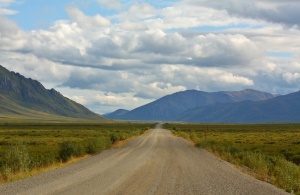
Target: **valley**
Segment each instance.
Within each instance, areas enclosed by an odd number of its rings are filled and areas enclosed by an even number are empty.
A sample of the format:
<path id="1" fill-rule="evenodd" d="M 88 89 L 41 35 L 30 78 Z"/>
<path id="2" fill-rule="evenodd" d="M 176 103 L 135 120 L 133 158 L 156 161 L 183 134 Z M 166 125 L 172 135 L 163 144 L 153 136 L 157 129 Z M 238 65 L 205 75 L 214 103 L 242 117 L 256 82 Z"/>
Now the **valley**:
<path id="1" fill-rule="evenodd" d="M 186 193 L 193 194 L 288 194 L 287 193 L 267 183 L 255 179 L 247 175 L 242 173 L 232 165 L 216 157 L 207 151 L 194 148 L 191 143 L 181 138 L 175 137 L 168 131 L 157 125 L 155 129 L 151 130 L 144 135 L 129 142 L 122 148 L 106 151 L 87 159 L 63 168 L 52 171 L 42 174 L 17 182 L 0 185 L 0 191 L 6 194 L 48 194 L 148 194 L 184 194 Z"/>

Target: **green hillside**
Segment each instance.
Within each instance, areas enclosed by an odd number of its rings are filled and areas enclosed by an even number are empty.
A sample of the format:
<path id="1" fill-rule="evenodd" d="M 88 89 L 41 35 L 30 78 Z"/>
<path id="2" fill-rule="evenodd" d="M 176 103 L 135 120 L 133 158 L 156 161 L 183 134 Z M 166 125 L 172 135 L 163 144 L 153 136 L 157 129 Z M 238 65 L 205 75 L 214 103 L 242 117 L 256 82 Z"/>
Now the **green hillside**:
<path id="1" fill-rule="evenodd" d="M 69 119 L 74 118 L 86 120 L 106 120 L 104 117 L 98 114 L 94 113 L 83 106 L 65 97 L 55 90 L 53 89 L 49 90 L 45 89 L 43 85 L 39 82 L 30 78 L 26 78 L 18 73 L 11 72 L 0 65 L 0 118 L 17 118 L 40 119 Z"/>

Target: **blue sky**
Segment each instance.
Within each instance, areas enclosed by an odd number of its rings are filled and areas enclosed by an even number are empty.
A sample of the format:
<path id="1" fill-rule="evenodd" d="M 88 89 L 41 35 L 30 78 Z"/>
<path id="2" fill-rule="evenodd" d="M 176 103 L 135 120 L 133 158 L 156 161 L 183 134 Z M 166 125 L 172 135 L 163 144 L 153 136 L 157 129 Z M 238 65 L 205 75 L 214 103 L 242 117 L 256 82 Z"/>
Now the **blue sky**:
<path id="1" fill-rule="evenodd" d="M 117 0 L 63 0 L 57 1 L 35 0 L 0 0 L 0 64 L 9 69 L 40 81 L 48 88 L 54 88 L 66 96 L 99 113 L 107 113 L 119 108 L 132 109 L 166 95 L 182 90 L 195 89 L 206 91 L 242 90 L 248 88 L 279 94 L 285 94 L 300 90 L 300 4 L 299 0 L 282 1 L 278 0 L 226 1 L 210 0 L 146 1 L 140 0 L 133 1 Z"/>
<path id="2" fill-rule="evenodd" d="M 83 11 L 88 15 L 94 15 L 98 13 L 102 13 L 100 14 L 106 16 L 116 13 L 116 11 L 111 9 L 106 8 L 98 3 L 91 1 L 83 1 L 61 0 L 57 1 L 41 0 L 23 0 L 23 2 L 18 3 L 14 3 L 10 8 L 18 11 L 19 13 L 15 15 L 11 15 L 10 18 L 17 22 L 23 29 L 28 30 L 40 29 L 41 28 L 46 29 L 50 27 L 55 21 L 60 20 L 68 20 L 69 18 L 66 12 L 66 7 L 70 5 L 77 5 Z"/>
<path id="3" fill-rule="evenodd" d="M 22 0 L 12 4 L 9 8 L 18 11 L 18 14 L 11 15 L 8 17 L 17 22 L 24 30 L 45 29 L 49 28 L 55 21 L 60 20 L 68 20 L 69 17 L 65 10 L 67 6 L 75 5 L 81 9 L 85 14 L 90 15 L 94 15 L 99 13 L 103 16 L 110 16 L 118 13 L 120 10 L 111 9 L 105 6 L 94 0 L 88 0 L 84 1 L 80 0 L 75 1 L 73 0 L 61 0 L 57 1 L 41 0 Z M 152 6 L 159 8 L 163 8 L 177 1 L 168 0 L 166 1 L 143 1 L 120 1 L 123 5 L 123 10 L 129 7 L 133 2 L 138 3 L 151 3 Z"/>

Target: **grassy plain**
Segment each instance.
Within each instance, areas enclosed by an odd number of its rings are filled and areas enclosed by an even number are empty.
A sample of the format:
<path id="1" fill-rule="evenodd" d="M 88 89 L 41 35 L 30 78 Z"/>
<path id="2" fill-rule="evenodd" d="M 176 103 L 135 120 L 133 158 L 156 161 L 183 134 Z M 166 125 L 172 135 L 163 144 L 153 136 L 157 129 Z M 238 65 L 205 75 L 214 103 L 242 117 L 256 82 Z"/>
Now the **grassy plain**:
<path id="1" fill-rule="evenodd" d="M 40 169 L 46 169 L 58 163 L 67 162 L 75 158 L 81 158 L 87 155 L 90 155 L 112 147 L 115 144 L 120 141 L 143 134 L 145 131 L 154 126 L 154 124 L 146 123 L 125 123 L 114 122 L 98 123 L 94 122 L 82 123 L 46 123 L 42 122 L 36 123 L 25 123 L 21 121 L 7 122 L 0 123 L 0 182 L 14 181 L 17 178 L 23 178 L 19 175 L 27 175 Z"/>
<path id="2" fill-rule="evenodd" d="M 273 184 L 289 192 L 300 193 L 300 124 L 253 124 L 249 125 L 227 124 L 185 124 L 176 123 L 172 124 L 165 124 L 164 128 L 172 130 L 175 135 L 180 136 L 193 141 L 197 147 L 206 149 L 214 153 L 227 161 L 238 165 L 253 175 L 260 179 Z"/>

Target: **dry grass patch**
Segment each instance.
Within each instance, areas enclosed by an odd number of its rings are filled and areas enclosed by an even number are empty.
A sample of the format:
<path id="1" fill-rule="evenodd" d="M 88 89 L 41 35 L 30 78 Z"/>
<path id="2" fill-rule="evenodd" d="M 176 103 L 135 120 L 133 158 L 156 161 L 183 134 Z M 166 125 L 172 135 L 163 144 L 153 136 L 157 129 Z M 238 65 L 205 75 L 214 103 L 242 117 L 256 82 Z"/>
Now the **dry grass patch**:
<path id="1" fill-rule="evenodd" d="M 0 182 L 2 183 L 22 179 L 47 170 L 59 167 L 86 157 L 86 156 L 94 154 L 113 147 L 120 147 L 131 138 L 142 134 L 155 124 L 139 123 L 115 123 L 89 124 L 42 124 L 6 124 L 0 125 Z"/>
<path id="2" fill-rule="evenodd" d="M 247 125 L 213 124 L 166 124 L 165 128 L 172 130 L 174 134 L 194 141 L 196 146 L 212 152 L 223 159 L 227 161 L 240 166 L 252 175 L 259 179 L 275 185 L 289 192 L 299 194 L 300 192 L 300 134 L 300 124 L 259 124 Z"/>

